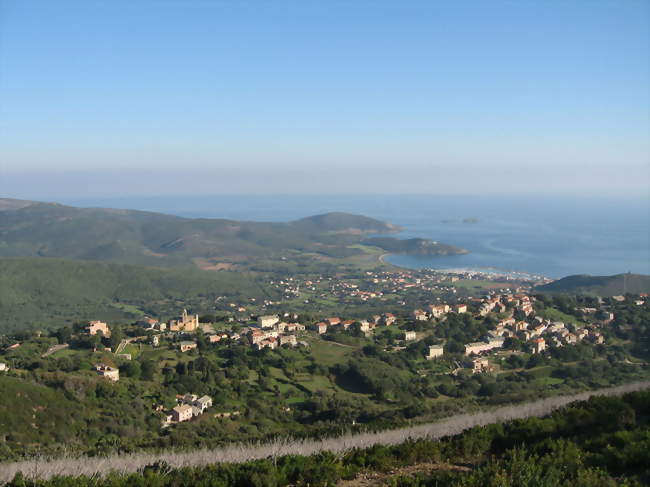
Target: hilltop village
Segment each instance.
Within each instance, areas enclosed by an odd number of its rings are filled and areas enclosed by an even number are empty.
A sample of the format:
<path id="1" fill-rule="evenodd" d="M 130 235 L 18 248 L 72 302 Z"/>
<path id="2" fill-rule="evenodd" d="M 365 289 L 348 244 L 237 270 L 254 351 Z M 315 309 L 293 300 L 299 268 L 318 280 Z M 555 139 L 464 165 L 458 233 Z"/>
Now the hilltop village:
<path id="1" fill-rule="evenodd" d="M 643 324 L 650 309 L 647 295 L 628 295 L 609 298 L 550 296 L 533 292 L 534 281 L 471 274 L 441 275 L 423 273 L 371 271 L 352 276 L 275 279 L 273 285 L 282 287 L 286 299 L 265 302 L 216 300 L 211 313 L 182 307 L 168 317 L 143 315 L 131 322 L 103 320 L 96 316 L 48 331 L 28 331 L 0 337 L 0 378 L 11 393 L 0 399 L 10 418 L 24 414 L 4 400 L 12 396 L 25 397 L 43 409 L 35 409 L 33 422 L 40 432 L 47 429 L 58 407 L 78 407 L 89 434 L 75 437 L 81 451 L 106 451 L 105 436 L 113 438 L 112 448 L 185 444 L 214 445 L 221 441 L 252 441 L 276 434 L 321 434 L 336 428 L 396 424 L 412 419 L 437 417 L 483 404 L 500 404 L 645 378 Z M 31 429 L 7 438 L 5 457 L 28 450 L 35 437 Z"/>

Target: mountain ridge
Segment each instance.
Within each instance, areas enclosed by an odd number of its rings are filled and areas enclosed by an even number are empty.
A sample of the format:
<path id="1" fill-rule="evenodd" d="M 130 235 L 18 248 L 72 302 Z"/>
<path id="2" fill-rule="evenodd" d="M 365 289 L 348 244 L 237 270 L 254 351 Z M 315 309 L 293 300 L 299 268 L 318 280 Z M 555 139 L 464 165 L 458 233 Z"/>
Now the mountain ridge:
<path id="1" fill-rule="evenodd" d="M 220 265 L 248 265 L 254 260 L 263 259 L 277 261 L 292 253 L 328 259 L 346 258 L 364 254 L 364 250 L 354 247 L 369 235 L 395 233 L 402 230 L 399 226 L 360 215 L 336 212 L 306 217 L 290 222 L 256 222 L 206 218 L 190 218 L 147 211 L 103 208 L 79 208 L 62 204 L 0 198 L 0 257 L 45 257 L 103 261 L 159 267 L 202 266 L 209 268 Z"/>

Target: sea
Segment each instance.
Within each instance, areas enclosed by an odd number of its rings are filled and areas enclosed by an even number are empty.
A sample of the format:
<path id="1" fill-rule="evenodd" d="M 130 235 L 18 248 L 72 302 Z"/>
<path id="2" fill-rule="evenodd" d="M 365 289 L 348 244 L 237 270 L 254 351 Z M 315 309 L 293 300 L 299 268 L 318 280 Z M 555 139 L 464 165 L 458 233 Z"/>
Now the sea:
<path id="1" fill-rule="evenodd" d="M 289 221 L 326 212 L 346 212 L 364 215 L 400 225 L 404 231 L 395 236 L 402 238 L 425 238 L 467 249 L 469 253 L 464 255 L 428 257 L 389 255 L 384 260 L 398 266 L 415 269 L 458 270 L 503 273 L 523 273 L 555 279 L 574 274 L 609 275 L 628 272 L 650 275 L 650 199 L 637 197 L 531 196 L 514 195 L 490 196 L 325 194 L 315 195 L 221 195 L 166 196 L 141 196 L 113 198 L 58 199 L 62 203 L 77 206 L 135 209 L 167 213 L 185 217 L 221 218 L 251 221 Z"/>

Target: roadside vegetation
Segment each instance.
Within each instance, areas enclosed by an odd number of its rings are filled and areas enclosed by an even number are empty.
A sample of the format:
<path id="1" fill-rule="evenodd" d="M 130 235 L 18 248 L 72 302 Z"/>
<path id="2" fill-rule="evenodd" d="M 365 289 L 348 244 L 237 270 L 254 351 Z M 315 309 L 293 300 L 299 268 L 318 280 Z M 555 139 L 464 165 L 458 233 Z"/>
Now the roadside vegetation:
<path id="1" fill-rule="evenodd" d="M 402 436 L 402 441 L 382 441 L 378 437 L 372 445 L 362 447 L 340 444 L 331 450 L 324 449 L 308 455 L 282 454 L 282 448 L 267 449 L 265 458 L 246 462 L 247 451 L 240 450 L 241 460 L 200 466 L 174 467 L 175 457 L 168 462 L 160 460 L 139 468 L 137 473 L 118 473 L 130 460 L 106 459 L 101 476 L 57 476 L 48 480 L 38 479 L 52 475 L 49 464 L 33 465 L 33 471 L 17 472 L 8 485 L 12 487 L 119 486 L 278 486 L 390 485 L 404 487 L 446 486 L 455 487 L 501 486 L 532 487 L 544 486 L 595 487 L 622 485 L 633 487 L 647 485 L 650 480 L 650 393 L 647 389 L 617 397 L 593 397 L 586 401 L 576 402 L 542 417 L 529 417 L 472 428 L 446 438 Z"/>

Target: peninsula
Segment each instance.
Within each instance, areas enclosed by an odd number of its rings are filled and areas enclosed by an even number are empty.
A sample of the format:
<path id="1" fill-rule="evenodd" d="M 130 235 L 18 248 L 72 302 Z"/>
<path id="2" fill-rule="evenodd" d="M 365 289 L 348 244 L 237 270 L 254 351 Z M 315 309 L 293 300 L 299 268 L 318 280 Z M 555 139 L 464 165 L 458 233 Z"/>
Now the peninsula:
<path id="1" fill-rule="evenodd" d="M 347 263 L 351 265 L 376 262 L 382 250 L 398 253 L 426 255 L 447 255 L 467 252 L 462 249 L 424 239 L 368 238 L 372 235 L 394 234 L 403 230 L 399 226 L 364 216 L 337 212 L 312 216 L 289 222 L 255 222 L 208 218 L 188 218 L 144 211 L 98 208 L 80 208 L 53 203 L 0 199 L 0 257 L 43 257 L 99 261 L 160 267 L 192 267 L 207 270 L 251 270 L 289 264 L 314 265 Z"/>

